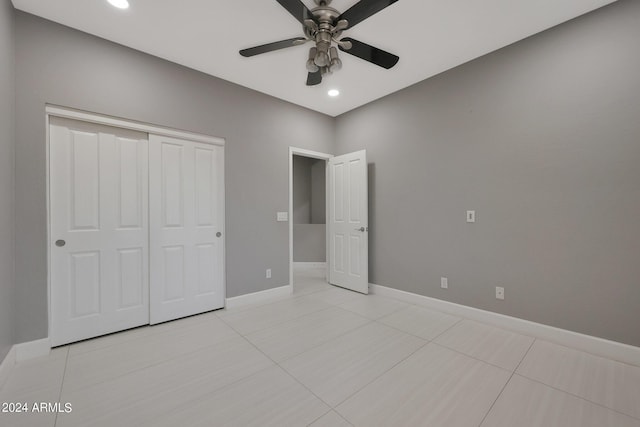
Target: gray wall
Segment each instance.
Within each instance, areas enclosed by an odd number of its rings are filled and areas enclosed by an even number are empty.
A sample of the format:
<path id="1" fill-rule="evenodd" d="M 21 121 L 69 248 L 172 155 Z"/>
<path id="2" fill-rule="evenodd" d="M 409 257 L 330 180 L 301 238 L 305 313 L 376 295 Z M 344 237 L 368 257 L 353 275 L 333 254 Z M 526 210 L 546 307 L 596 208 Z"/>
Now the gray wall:
<path id="1" fill-rule="evenodd" d="M 14 17 L 13 8 L 9 0 L 0 0 L 0 362 L 2 361 L 14 342 L 14 271 L 14 146 L 14 106 L 15 102 L 14 79 Z"/>
<path id="2" fill-rule="evenodd" d="M 288 210 L 288 146 L 294 146 L 324 152 L 333 152 L 332 142 L 325 139 L 326 129 L 334 126 L 331 118 L 218 79 L 18 11 L 16 17 L 17 80 L 16 123 L 17 138 L 16 155 L 16 232 L 20 237 L 16 244 L 17 338 L 19 342 L 47 337 L 47 288 L 45 174 L 45 104 L 49 103 L 157 124 L 226 138 L 226 246 L 227 292 L 230 297 L 288 284 L 288 223 L 276 222 L 276 212 Z M 272 268 L 272 279 L 265 279 L 266 268 Z"/>
<path id="3" fill-rule="evenodd" d="M 311 166 L 313 159 L 306 157 L 295 155 L 293 157 L 293 169 L 292 173 L 293 179 L 293 224 L 307 224 L 311 223 Z"/>
<path id="4" fill-rule="evenodd" d="M 324 224 L 326 215 L 326 182 L 325 178 L 326 170 L 326 161 L 297 155 L 293 155 L 293 218 L 295 224 Z"/>
<path id="5" fill-rule="evenodd" d="M 314 159 L 314 161 L 311 165 L 311 224 L 326 224 L 326 161 L 317 159 Z"/>
<path id="6" fill-rule="evenodd" d="M 326 262 L 326 224 L 293 224 L 293 262 Z"/>
<path id="7" fill-rule="evenodd" d="M 337 118 L 337 154 L 367 148 L 370 165 L 370 280 L 374 283 L 635 345 L 640 345 L 639 309 L 640 299 L 640 89 L 640 1 L 624 0 L 471 62 Z M 465 223 L 465 210 L 476 209 L 477 223 Z M 495 286 L 505 286 L 505 301 L 495 300 Z M 441 275 L 449 278 L 449 290 L 439 289 Z"/>

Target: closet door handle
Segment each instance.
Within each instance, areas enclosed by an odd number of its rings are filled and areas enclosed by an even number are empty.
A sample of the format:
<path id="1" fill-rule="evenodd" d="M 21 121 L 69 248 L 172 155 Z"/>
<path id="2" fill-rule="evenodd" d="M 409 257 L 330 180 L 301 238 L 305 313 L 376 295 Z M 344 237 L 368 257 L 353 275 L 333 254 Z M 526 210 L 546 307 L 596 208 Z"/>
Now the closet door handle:
<path id="1" fill-rule="evenodd" d="M 66 245 L 66 242 L 67 241 L 59 239 L 61 240 L 56 240 L 55 245 L 58 247 L 62 247 Z"/>
<path id="2" fill-rule="evenodd" d="M 222 236 L 222 233 L 221 232 L 217 232 L 216 234 L 216 238 L 217 236 L 218 238 Z"/>

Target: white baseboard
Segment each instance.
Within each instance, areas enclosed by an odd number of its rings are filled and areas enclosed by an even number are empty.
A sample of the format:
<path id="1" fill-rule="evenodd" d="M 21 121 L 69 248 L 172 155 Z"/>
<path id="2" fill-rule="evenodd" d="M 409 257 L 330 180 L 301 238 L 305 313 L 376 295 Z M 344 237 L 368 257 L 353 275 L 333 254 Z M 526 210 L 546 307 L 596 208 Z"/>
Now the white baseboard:
<path id="1" fill-rule="evenodd" d="M 455 315 L 506 329 L 523 334 L 587 352 L 596 355 L 633 365 L 640 366 L 640 347 L 633 346 L 554 327 L 488 311 L 445 301 L 391 288 L 379 285 L 370 284 L 371 293 L 396 299 L 401 301 Z"/>
<path id="2" fill-rule="evenodd" d="M 293 289 L 292 284 L 253 293 L 238 296 L 226 299 L 226 308 L 235 308 L 248 305 L 264 303 L 292 295 Z"/>
<path id="3" fill-rule="evenodd" d="M 16 358 L 16 363 L 22 362 L 28 360 L 39 357 L 47 356 L 50 352 L 51 348 L 51 343 L 49 338 L 42 339 L 14 345 L 16 352 L 15 354 Z"/>
<path id="4" fill-rule="evenodd" d="M 14 344 L 11 348 L 3 360 L 0 364 L 0 389 L 2 388 L 7 379 L 12 368 L 15 364 L 16 360 L 16 348 Z"/>
<path id="5" fill-rule="evenodd" d="M 293 269 L 296 270 L 301 270 L 315 268 L 326 268 L 326 262 L 293 262 Z"/>

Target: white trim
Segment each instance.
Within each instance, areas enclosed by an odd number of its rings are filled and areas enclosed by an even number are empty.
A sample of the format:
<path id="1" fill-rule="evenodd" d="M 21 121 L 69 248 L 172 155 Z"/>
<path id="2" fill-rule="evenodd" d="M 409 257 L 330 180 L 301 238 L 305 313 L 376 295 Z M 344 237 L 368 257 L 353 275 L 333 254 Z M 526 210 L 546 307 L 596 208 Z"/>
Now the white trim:
<path id="1" fill-rule="evenodd" d="M 51 267 L 51 250 L 50 246 L 51 238 L 51 220 L 50 197 L 50 115 L 45 112 L 45 130 L 46 138 L 45 142 L 46 158 L 46 162 L 45 166 L 46 172 L 46 181 L 45 185 L 46 197 L 46 208 L 47 222 L 46 226 L 47 240 L 46 248 L 47 264 L 47 324 L 48 336 L 52 337 L 51 316 L 51 279 L 50 275 Z"/>
<path id="2" fill-rule="evenodd" d="M 199 134 L 187 131 L 179 130 L 145 123 L 98 114 L 58 106 L 46 105 L 46 112 L 47 116 L 53 116 L 78 120 L 121 128 L 139 131 L 147 133 L 204 143 L 224 146 L 226 141 L 222 138 Z"/>
<path id="3" fill-rule="evenodd" d="M 293 262 L 293 269 L 297 271 L 298 270 L 312 269 L 319 268 L 325 268 L 326 270 L 327 263 L 325 262 Z"/>
<path id="4" fill-rule="evenodd" d="M 1 390 L 9 376 L 11 370 L 16 362 L 16 349 L 14 344 L 11 348 L 3 360 L 0 364 L 0 388 Z"/>
<path id="5" fill-rule="evenodd" d="M 276 300 L 290 296 L 294 290 L 291 284 L 283 286 L 238 296 L 229 298 L 227 298 L 225 308 L 229 309 L 250 305 L 259 304 Z"/>
<path id="6" fill-rule="evenodd" d="M 36 358 L 46 356 L 50 353 L 51 347 L 49 338 L 13 345 L 0 364 L 0 389 L 3 387 L 8 378 L 11 371 L 16 363 L 22 362 Z"/>
<path id="7" fill-rule="evenodd" d="M 42 339 L 28 342 L 15 345 L 15 359 L 17 363 L 36 358 L 46 356 L 50 353 L 51 347 L 51 343 L 49 338 Z"/>
<path id="8" fill-rule="evenodd" d="M 293 156 L 298 155 L 323 160 L 328 164 L 328 160 L 334 156 L 334 155 L 290 146 L 288 151 L 289 171 L 289 208 L 288 206 L 289 223 L 289 285 L 293 286 L 293 263 L 294 265 L 293 256 Z M 328 231 L 327 229 L 325 236 L 326 241 L 328 242 Z M 326 206 L 326 216 L 328 219 L 328 206 Z M 325 253 L 328 261 L 328 248 Z M 329 175 L 325 173 L 325 180 Z M 326 277 L 328 278 L 328 269 Z M 327 191 L 328 189 L 328 185 L 326 185 Z M 324 264 L 328 267 L 328 263 Z"/>
<path id="9" fill-rule="evenodd" d="M 519 333 L 580 350 L 596 355 L 615 360 L 636 366 L 640 366 L 640 347 L 633 346 L 554 327 L 501 314 L 458 304 L 399 290 L 375 284 L 370 284 L 370 290 L 375 294 L 396 299 L 408 303 L 448 313 L 513 331 Z"/>

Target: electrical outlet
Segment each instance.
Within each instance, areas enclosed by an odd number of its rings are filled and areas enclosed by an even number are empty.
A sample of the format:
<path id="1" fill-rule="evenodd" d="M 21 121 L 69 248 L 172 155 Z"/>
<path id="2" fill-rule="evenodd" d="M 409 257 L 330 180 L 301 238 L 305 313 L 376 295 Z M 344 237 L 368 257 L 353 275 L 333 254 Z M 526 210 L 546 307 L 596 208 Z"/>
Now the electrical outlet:
<path id="1" fill-rule="evenodd" d="M 271 269 L 267 269 L 266 272 L 266 277 L 267 279 L 271 279 L 272 275 L 272 273 Z"/>
<path id="2" fill-rule="evenodd" d="M 496 299 L 500 300 L 504 300 L 504 287 L 496 287 L 495 294 L 496 292 Z"/>
<path id="3" fill-rule="evenodd" d="M 448 278 L 444 277 L 441 277 L 441 288 L 446 289 L 448 289 Z"/>
<path id="4" fill-rule="evenodd" d="M 468 210 L 467 213 L 466 219 L 468 223 L 475 223 L 475 211 L 473 210 Z"/>

